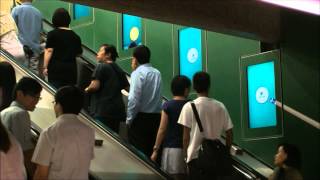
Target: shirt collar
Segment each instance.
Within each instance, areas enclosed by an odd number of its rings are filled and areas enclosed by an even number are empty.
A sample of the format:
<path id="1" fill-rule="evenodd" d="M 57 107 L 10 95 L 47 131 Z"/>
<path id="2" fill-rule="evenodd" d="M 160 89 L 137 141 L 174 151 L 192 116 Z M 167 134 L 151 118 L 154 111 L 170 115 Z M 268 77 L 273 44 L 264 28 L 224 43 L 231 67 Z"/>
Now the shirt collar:
<path id="1" fill-rule="evenodd" d="M 60 115 L 57 119 L 59 121 L 67 121 L 65 120 L 69 121 L 72 120 L 70 121 L 74 120 L 78 120 L 77 115 L 75 114 L 67 113 L 69 114 L 64 114 Z"/>
<path id="2" fill-rule="evenodd" d="M 23 105 L 16 101 L 13 101 L 10 106 L 16 106 L 21 108 L 25 110 L 26 110 L 26 109 Z"/>
<path id="3" fill-rule="evenodd" d="M 30 2 L 26 2 L 22 3 L 22 5 L 32 5 L 32 3 Z"/>
<path id="4" fill-rule="evenodd" d="M 139 65 L 137 69 L 135 70 L 139 70 L 144 67 L 151 67 L 151 64 L 149 63 L 144 63 L 146 64 Z"/>
<path id="5" fill-rule="evenodd" d="M 196 101 L 197 100 L 202 101 L 208 100 L 211 100 L 211 98 L 202 96 L 201 97 L 197 97 Z"/>

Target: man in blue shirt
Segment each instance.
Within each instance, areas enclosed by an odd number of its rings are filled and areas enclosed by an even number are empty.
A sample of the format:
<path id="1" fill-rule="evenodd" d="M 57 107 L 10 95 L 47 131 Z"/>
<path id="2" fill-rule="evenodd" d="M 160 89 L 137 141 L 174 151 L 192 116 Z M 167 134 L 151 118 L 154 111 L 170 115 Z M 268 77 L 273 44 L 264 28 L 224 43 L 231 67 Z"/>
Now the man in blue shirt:
<path id="1" fill-rule="evenodd" d="M 41 53 L 40 38 L 40 34 L 42 30 L 42 16 L 39 10 L 32 6 L 32 0 L 21 0 L 22 4 L 12 9 L 12 13 L 11 14 L 18 28 L 18 32 L 19 32 L 18 36 L 19 40 L 23 46 L 25 53 L 26 56 L 29 60 L 28 67 L 33 71 L 38 74 L 39 54 Z"/>
<path id="2" fill-rule="evenodd" d="M 155 141 L 157 130 L 159 126 L 160 120 L 161 114 L 160 116 L 162 102 L 161 97 L 161 75 L 159 71 L 151 66 L 150 62 L 150 58 L 151 54 L 149 48 L 145 46 L 141 45 L 136 48 L 133 53 L 132 62 L 132 67 L 134 70 L 131 75 L 131 82 L 128 100 L 128 104 L 127 117 L 126 124 L 129 125 L 128 136 L 129 142 L 149 157 L 151 156 L 153 149 L 153 145 Z"/>

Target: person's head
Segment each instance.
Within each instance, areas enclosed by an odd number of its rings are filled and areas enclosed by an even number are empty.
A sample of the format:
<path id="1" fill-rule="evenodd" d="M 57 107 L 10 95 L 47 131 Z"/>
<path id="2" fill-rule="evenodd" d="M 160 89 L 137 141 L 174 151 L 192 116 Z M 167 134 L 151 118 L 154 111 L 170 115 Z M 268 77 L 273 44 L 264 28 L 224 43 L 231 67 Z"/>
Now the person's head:
<path id="1" fill-rule="evenodd" d="M 299 149 L 294 145 L 286 143 L 285 143 L 278 145 L 278 150 L 275 156 L 274 163 L 277 166 L 281 167 L 284 165 L 295 168 L 300 169 L 301 165 L 301 155 Z"/>
<path id="2" fill-rule="evenodd" d="M 141 46 L 136 47 L 133 52 L 132 61 L 132 65 L 133 63 L 138 64 L 140 65 L 145 64 L 150 62 L 151 53 L 148 47 L 143 45 L 139 45 Z"/>
<path id="3" fill-rule="evenodd" d="M 58 28 L 59 27 L 69 27 L 69 25 L 71 21 L 70 15 L 69 14 L 67 10 L 63 8 L 60 8 L 56 9 L 52 17 L 52 22 L 54 27 Z"/>
<path id="4" fill-rule="evenodd" d="M 97 54 L 97 60 L 100 61 L 110 60 L 114 62 L 117 60 L 115 59 L 119 57 L 118 54 L 118 53 L 115 47 L 115 46 L 107 44 L 102 44 Z"/>
<path id="5" fill-rule="evenodd" d="M 172 79 L 171 86 L 171 91 L 174 96 L 181 96 L 186 97 L 188 96 L 191 84 L 191 82 L 188 77 L 181 75 L 177 75 Z"/>
<path id="6" fill-rule="evenodd" d="M 197 93 L 207 93 L 209 92 L 210 84 L 210 75 L 208 73 L 204 72 L 200 71 L 202 72 L 197 72 L 193 77 L 193 85 L 194 91 L 195 89 Z"/>
<path id="7" fill-rule="evenodd" d="M 0 97 L 0 111 L 8 107 L 12 101 L 12 95 L 13 89 L 16 83 L 16 78 L 14 69 L 11 65 L 10 63 L 2 61 L 1 63 L 0 61 L 0 90 L 1 88 Z"/>
<path id="8" fill-rule="evenodd" d="M 55 95 L 55 102 L 54 109 L 57 117 L 61 115 L 62 114 L 79 114 L 83 106 L 84 102 L 84 94 L 82 90 L 77 87 L 73 86 L 65 86 L 58 89 L 58 90 Z"/>
<path id="9" fill-rule="evenodd" d="M 1 139 L 0 144 L 0 152 L 2 152 L 7 153 L 10 148 L 11 144 L 8 133 L 6 129 L 3 125 L 1 121 L 1 117 L 0 119 L 0 135 Z"/>
<path id="10" fill-rule="evenodd" d="M 29 77 L 24 77 L 20 79 L 14 88 L 13 93 L 13 99 L 18 102 L 26 108 L 27 109 L 25 110 L 32 111 L 35 109 L 36 105 L 39 101 L 41 99 L 40 94 L 42 90 L 42 86 L 34 79 Z"/>

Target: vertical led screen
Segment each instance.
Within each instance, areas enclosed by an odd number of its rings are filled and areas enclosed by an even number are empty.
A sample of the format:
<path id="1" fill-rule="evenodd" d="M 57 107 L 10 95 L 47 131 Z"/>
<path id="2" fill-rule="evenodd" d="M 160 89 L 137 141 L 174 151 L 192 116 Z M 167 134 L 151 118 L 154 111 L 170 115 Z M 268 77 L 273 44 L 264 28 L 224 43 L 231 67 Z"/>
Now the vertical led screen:
<path id="1" fill-rule="evenodd" d="M 123 49 L 125 49 L 125 50 L 142 44 L 142 30 L 141 19 L 140 17 L 124 14 L 123 14 L 122 18 L 123 36 Z"/>
<path id="2" fill-rule="evenodd" d="M 276 99 L 275 84 L 275 80 L 274 61 L 262 63 L 261 64 L 251 65 L 247 67 L 248 89 L 249 116 L 249 128 L 260 128 L 273 126 L 277 126 L 277 120 L 276 107 L 271 101 L 272 99 Z"/>
<path id="3" fill-rule="evenodd" d="M 191 79 L 195 73 L 202 70 L 202 54 L 201 35 L 201 31 L 200 29 L 192 28 L 187 28 L 179 30 L 179 58 L 180 74 L 186 76 Z"/>
<path id="4" fill-rule="evenodd" d="M 74 4 L 73 9 L 74 15 L 74 19 L 76 20 L 82 17 L 86 17 L 90 15 L 90 10 L 88 6 L 86 6 L 78 4 Z"/>

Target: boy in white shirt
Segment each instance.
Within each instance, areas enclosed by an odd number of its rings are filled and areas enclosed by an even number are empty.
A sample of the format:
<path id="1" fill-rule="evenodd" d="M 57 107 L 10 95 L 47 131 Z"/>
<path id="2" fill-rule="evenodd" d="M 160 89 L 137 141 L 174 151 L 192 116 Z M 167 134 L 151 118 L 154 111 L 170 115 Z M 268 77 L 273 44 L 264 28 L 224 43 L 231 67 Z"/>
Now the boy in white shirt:
<path id="1" fill-rule="evenodd" d="M 33 179 L 88 179 L 89 168 L 91 159 L 93 158 L 94 140 L 94 130 L 83 123 L 78 119 L 77 115 L 80 111 L 82 109 L 84 96 L 82 91 L 78 88 L 73 86 L 65 86 L 58 90 L 55 96 L 55 102 L 54 109 L 58 120 L 48 128 L 42 132 L 39 139 L 33 155 L 32 161 L 38 165 Z"/>
<path id="2" fill-rule="evenodd" d="M 229 151 L 232 141 L 232 131 L 233 125 L 229 116 L 228 112 L 225 107 L 222 103 L 214 99 L 208 98 L 210 83 L 210 77 L 208 73 L 204 72 L 199 72 L 194 75 L 193 80 L 193 88 L 196 90 L 198 98 L 194 100 L 194 103 L 198 112 L 202 126 L 203 126 L 203 135 L 200 132 L 199 128 L 190 103 L 186 103 L 181 111 L 178 123 L 184 126 L 183 141 L 183 148 L 187 155 L 187 160 L 189 171 L 189 176 L 191 180 L 196 179 L 213 179 L 217 178 L 212 176 L 211 172 L 205 172 L 199 169 L 197 162 L 199 148 L 202 142 L 203 136 L 206 138 L 211 140 L 220 139 L 222 133 L 225 132 L 226 134 L 226 145 Z"/>

